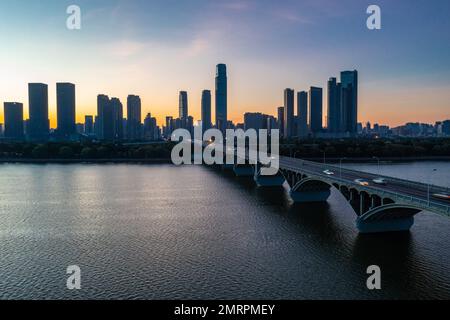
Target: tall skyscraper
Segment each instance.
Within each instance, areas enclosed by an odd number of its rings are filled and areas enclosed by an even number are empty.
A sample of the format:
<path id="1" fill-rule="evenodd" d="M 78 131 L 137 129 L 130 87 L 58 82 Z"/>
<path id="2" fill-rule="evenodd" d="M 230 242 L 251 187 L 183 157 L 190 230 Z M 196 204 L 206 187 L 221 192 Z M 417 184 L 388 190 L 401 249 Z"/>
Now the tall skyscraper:
<path id="1" fill-rule="evenodd" d="M 106 95 L 101 94 L 97 96 L 97 115 L 95 123 L 95 133 L 98 139 L 102 140 L 105 138 L 103 137 L 104 131 L 104 113 L 109 103 L 109 97 Z"/>
<path id="2" fill-rule="evenodd" d="M 142 122 L 141 113 L 141 100 L 139 96 L 133 95 L 129 95 L 127 99 L 127 140 L 137 140 L 141 138 L 141 126 Z"/>
<path id="3" fill-rule="evenodd" d="M 84 134 L 89 135 L 93 135 L 94 133 L 94 120 L 93 116 L 89 115 L 86 115 L 85 118 L 84 130 Z"/>
<path id="4" fill-rule="evenodd" d="M 311 87 L 309 93 L 309 119 L 310 131 L 315 135 L 322 130 L 323 114 L 322 116 L 323 102 L 323 93 L 322 88 L 315 87 Z"/>
<path id="5" fill-rule="evenodd" d="M 104 95 L 98 95 L 97 100 L 97 109 L 98 115 L 96 119 L 96 130 L 97 138 L 101 140 L 110 141 L 114 140 L 114 112 L 112 103 L 108 96 Z"/>
<path id="6" fill-rule="evenodd" d="M 46 84 L 38 83 L 28 83 L 29 103 L 29 119 L 28 132 L 30 140 L 37 141 L 44 141 L 48 140 L 49 130 L 48 103 L 48 87 Z"/>
<path id="7" fill-rule="evenodd" d="M 298 127 L 298 137 L 300 138 L 304 138 L 308 136 L 308 93 L 304 91 L 300 92 L 298 92 L 297 97 L 297 105 Z"/>
<path id="8" fill-rule="evenodd" d="M 215 99 L 216 121 L 216 128 L 224 132 L 225 132 L 227 125 L 228 121 L 227 116 L 227 70 L 225 64 L 218 64 L 216 70 L 216 86 Z"/>
<path id="9" fill-rule="evenodd" d="M 57 132 L 59 136 L 67 139 L 72 135 L 76 133 L 76 110 L 75 85 L 71 83 L 57 83 Z"/>
<path id="10" fill-rule="evenodd" d="M 15 140 L 24 140 L 23 110 L 23 104 L 14 102 L 4 102 L 4 119 L 5 123 L 4 136 L 6 139 Z"/>
<path id="11" fill-rule="evenodd" d="M 277 110 L 277 121 L 278 127 L 280 131 L 280 137 L 284 137 L 284 106 L 279 106 Z"/>
<path id="12" fill-rule="evenodd" d="M 179 118 L 181 119 L 183 123 L 186 123 L 188 116 L 189 116 L 188 111 L 188 95 L 186 91 L 180 91 L 179 96 Z"/>
<path id="13" fill-rule="evenodd" d="M 204 132 L 212 127 L 211 118 L 211 91 L 207 90 L 202 91 L 201 108 L 201 115 L 203 132 Z"/>
<path id="14" fill-rule="evenodd" d="M 293 89 L 285 89 L 284 94 L 284 137 L 286 138 L 290 138 L 294 136 L 293 128 L 294 126 L 294 95 L 295 93 Z"/>
<path id="15" fill-rule="evenodd" d="M 353 136 L 357 134 L 358 108 L 358 73 L 355 69 L 354 71 L 345 71 L 341 72 L 341 115 L 342 131 L 349 134 Z"/>
<path id="16" fill-rule="evenodd" d="M 337 83 L 336 78 L 329 78 L 327 90 L 328 92 L 327 103 L 327 128 L 329 133 L 336 134 L 341 131 L 341 84 Z"/>
<path id="17" fill-rule="evenodd" d="M 124 133 L 123 126 L 123 106 L 121 102 L 118 98 L 111 98 L 111 101 L 110 101 L 113 114 L 113 132 L 114 140 L 123 140 Z"/>

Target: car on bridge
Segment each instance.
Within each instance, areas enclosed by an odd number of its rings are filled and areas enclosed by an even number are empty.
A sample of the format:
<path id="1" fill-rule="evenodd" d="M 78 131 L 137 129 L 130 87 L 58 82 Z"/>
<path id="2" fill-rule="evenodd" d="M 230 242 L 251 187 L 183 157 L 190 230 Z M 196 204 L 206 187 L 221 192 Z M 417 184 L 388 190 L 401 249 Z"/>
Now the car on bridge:
<path id="1" fill-rule="evenodd" d="M 375 184 L 382 185 L 387 185 L 387 180 L 384 178 L 379 177 L 381 178 L 376 178 L 372 180 Z"/>
<path id="2" fill-rule="evenodd" d="M 431 196 L 437 199 L 445 200 L 450 201 L 450 195 L 448 194 L 434 194 Z"/>
<path id="3" fill-rule="evenodd" d="M 354 182 L 362 186 L 369 186 L 369 182 L 363 179 L 355 179 Z"/>
<path id="4" fill-rule="evenodd" d="M 324 170 L 323 173 L 327 175 L 334 175 L 334 172 L 333 172 L 328 169 L 326 170 Z"/>

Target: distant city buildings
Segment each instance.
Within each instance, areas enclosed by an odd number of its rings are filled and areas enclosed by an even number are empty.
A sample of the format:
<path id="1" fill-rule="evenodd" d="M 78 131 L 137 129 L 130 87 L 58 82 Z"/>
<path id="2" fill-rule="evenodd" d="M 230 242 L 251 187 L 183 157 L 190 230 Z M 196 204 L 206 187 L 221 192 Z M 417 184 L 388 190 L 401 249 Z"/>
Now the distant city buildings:
<path id="1" fill-rule="evenodd" d="M 227 129 L 228 125 L 227 112 L 227 69 L 225 64 L 218 64 L 216 68 L 216 87 L 215 98 L 216 114 L 216 128 L 223 132 Z"/>
<path id="2" fill-rule="evenodd" d="M 3 137 L 8 140 L 20 141 L 24 140 L 24 132 L 23 109 L 23 104 L 14 102 L 4 102 L 4 117 L 5 125 Z"/>
<path id="3" fill-rule="evenodd" d="M 141 110 L 141 100 L 139 96 L 135 95 L 129 95 L 127 98 L 127 137 L 126 135 L 127 140 L 139 140 L 141 137 L 141 125 L 142 121 Z"/>
<path id="4" fill-rule="evenodd" d="M 209 90 L 205 90 L 202 92 L 201 105 L 201 119 L 203 132 L 211 128 L 212 127 L 211 118 L 211 91 Z"/>
<path id="5" fill-rule="evenodd" d="M 65 140 L 68 140 L 76 134 L 76 110 L 75 85 L 71 83 L 56 83 L 57 99 L 57 133 L 59 137 Z"/>
<path id="6" fill-rule="evenodd" d="M 246 129 L 280 129 L 280 136 L 289 139 L 324 138 L 349 138 L 359 136 L 371 138 L 406 137 L 450 137 L 450 120 L 439 121 L 434 124 L 418 123 L 408 123 L 394 128 L 376 123 L 358 123 L 358 74 L 357 70 L 341 72 L 340 83 L 336 77 L 330 77 L 327 83 L 326 117 L 323 113 L 323 88 L 311 87 L 309 92 L 299 91 L 296 95 L 294 89 L 285 89 L 283 95 L 284 105 L 277 108 L 277 117 L 259 112 L 249 112 L 244 114 L 244 122 L 235 124 L 227 118 L 227 87 L 228 83 L 226 65 L 219 63 L 216 67 L 215 90 L 215 124 L 212 123 L 212 99 L 210 90 L 203 90 L 201 96 L 201 121 L 196 121 L 197 125 L 202 125 L 204 131 L 214 127 L 222 131 L 235 128 Z M 148 113 L 142 123 L 141 117 L 142 111 L 141 98 L 136 95 L 128 95 L 127 101 L 126 119 L 120 99 L 101 94 L 97 95 L 97 115 L 86 115 L 84 123 L 76 123 L 76 102 L 75 83 L 56 83 L 57 130 L 50 130 L 48 111 L 48 85 L 41 83 L 29 83 L 28 87 L 29 103 L 29 119 L 24 121 L 23 103 L 13 102 L 4 102 L 4 124 L 0 126 L 0 138 L 12 141 L 21 141 L 27 139 L 32 142 L 59 141 L 72 141 L 83 139 L 106 141 L 151 141 L 170 138 L 175 129 L 186 129 L 193 134 L 194 128 L 194 118 L 189 115 L 188 100 L 188 91 L 179 92 L 178 118 L 166 115 L 164 127 L 158 127 L 156 118 Z"/>
<path id="7" fill-rule="evenodd" d="M 48 88 L 47 84 L 37 83 L 31 83 L 28 85 L 29 103 L 29 119 L 27 127 L 28 136 L 29 140 L 34 141 L 47 141 L 49 137 L 49 128 L 48 105 Z"/>
<path id="8" fill-rule="evenodd" d="M 284 94 L 284 128 L 283 133 L 285 138 L 292 138 L 294 135 L 294 95 L 295 93 L 293 89 L 285 89 Z"/>

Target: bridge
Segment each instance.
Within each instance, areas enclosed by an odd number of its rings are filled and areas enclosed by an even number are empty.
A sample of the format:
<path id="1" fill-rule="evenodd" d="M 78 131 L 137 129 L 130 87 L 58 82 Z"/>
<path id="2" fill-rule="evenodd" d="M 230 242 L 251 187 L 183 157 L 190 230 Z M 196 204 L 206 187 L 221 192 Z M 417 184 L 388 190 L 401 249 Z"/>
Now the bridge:
<path id="1" fill-rule="evenodd" d="M 332 189 L 339 191 L 344 201 L 348 202 L 354 210 L 356 217 L 356 226 L 360 233 L 374 233 L 410 230 L 414 223 L 414 216 L 423 211 L 427 211 L 450 217 L 450 201 L 433 197 L 433 194 L 450 194 L 450 188 L 439 187 L 417 182 L 343 168 L 339 166 L 308 161 L 287 157 L 280 157 L 280 170 L 276 176 L 261 176 L 260 171 L 260 165 L 254 166 L 249 164 L 229 165 L 223 165 L 223 169 L 232 169 L 237 176 L 252 176 L 258 186 L 263 187 L 282 186 L 288 184 L 292 200 L 297 203 L 326 202 L 331 194 Z M 378 178 L 383 178 L 386 184 L 377 184 L 372 181 Z"/>

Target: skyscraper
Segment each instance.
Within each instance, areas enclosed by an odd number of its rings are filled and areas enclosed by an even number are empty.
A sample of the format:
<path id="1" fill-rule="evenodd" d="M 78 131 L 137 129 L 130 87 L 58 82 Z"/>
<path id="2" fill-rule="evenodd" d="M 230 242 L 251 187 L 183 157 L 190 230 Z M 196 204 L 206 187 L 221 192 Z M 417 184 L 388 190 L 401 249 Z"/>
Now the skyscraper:
<path id="1" fill-rule="evenodd" d="M 284 137 L 286 138 L 290 138 L 294 135 L 293 131 L 294 123 L 294 95 L 295 93 L 293 89 L 285 89 L 284 94 Z"/>
<path id="2" fill-rule="evenodd" d="M 278 127 L 280 131 L 280 137 L 283 137 L 284 135 L 284 106 L 279 106 L 277 110 L 277 121 Z"/>
<path id="3" fill-rule="evenodd" d="M 94 133 L 94 121 L 93 116 L 89 115 L 86 115 L 85 118 L 84 130 L 84 134 L 89 135 L 93 135 Z"/>
<path id="4" fill-rule="evenodd" d="M 76 128 L 75 124 L 76 120 L 76 110 L 75 85 L 71 83 L 57 83 L 57 132 L 59 136 L 67 139 L 72 135 L 76 133 Z"/>
<path id="5" fill-rule="evenodd" d="M 304 138 L 308 136 L 308 93 L 304 91 L 300 92 L 298 92 L 297 97 L 297 105 L 298 127 L 298 137 L 300 138 Z"/>
<path id="6" fill-rule="evenodd" d="M 23 104 L 14 102 L 4 102 L 4 115 L 5 125 L 4 138 L 12 140 L 24 140 L 23 110 Z"/>
<path id="7" fill-rule="evenodd" d="M 104 128 L 104 113 L 109 103 L 109 97 L 106 95 L 101 94 L 97 96 L 97 115 L 95 123 L 95 133 L 98 139 L 103 140 Z"/>
<path id="8" fill-rule="evenodd" d="M 358 73 L 355 69 L 354 71 L 345 71 L 341 72 L 341 115 L 342 131 L 349 134 L 351 136 L 357 135 L 358 106 Z"/>
<path id="9" fill-rule="evenodd" d="M 310 131 L 315 135 L 322 130 L 322 121 L 323 114 L 322 116 L 323 102 L 323 93 L 322 88 L 315 87 L 311 87 L 309 93 L 309 119 Z"/>
<path id="10" fill-rule="evenodd" d="M 180 91 L 179 96 L 179 118 L 183 121 L 181 122 L 186 123 L 188 116 L 188 95 L 186 91 Z"/>
<path id="11" fill-rule="evenodd" d="M 113 132 L 114 140 L 123 140 L 124 131 L 123 128 L 123 106 L 121 102 L 118 98 L 111 98 L 110 102 L 113 114 Z"/>
<path id="12" fill-rule="evenodd" d="M 336 78 L 329 78 L 327 90 L 328 92 L 327 107 L 327 126 L 328 132 L 335 134 L 339 133 L 341 130 L 341 89 L 341 84 L 337 83 Z"/>
<path id="13" fill-rule="evenodd" d="M 29 103 L 29 121 L 28 132 L 30 140 L 37 141 L 44 141 L 48 140 L 49 128 L 48 105 L 48 87 L 46 84 L 38 83 L 28 83 Z"/>
<path id="14" fill-rule="evenodd" d="M 207 90 L 202 91 L 201 108 L 201 115 L 203 132 L 204 132 L 212 127 L 211 119 L 211 91 Z"/>
<path id="15" fill-rule="evenodd" d="M 127 140 L 136 140 L 140 139 L 141 126 L 142 122 L 141 115 L 141 100 L 139 96 L 133 95 L 129 95 L 127 99 Z"/>
<path id="16" fill-rule="evenodd" d="M 216 128 L 224 132 L 225 132 L 227 125 L 228 120 L 227 119 L 227 70 L 225 64 L 218 64 L 216 70 L 216 87 L 215 98 L 216 120 Z"/>
<path id="17" fill-rule="evenodd" d="M 114 140 L 114 112 L 112 103 L 108 96 L 104 95 L 98 95 L 97 100 L 97 109 L 98 115 L 96 119 L 96 130 L 97 138 L 101 140 L 110 141 Z"/>

